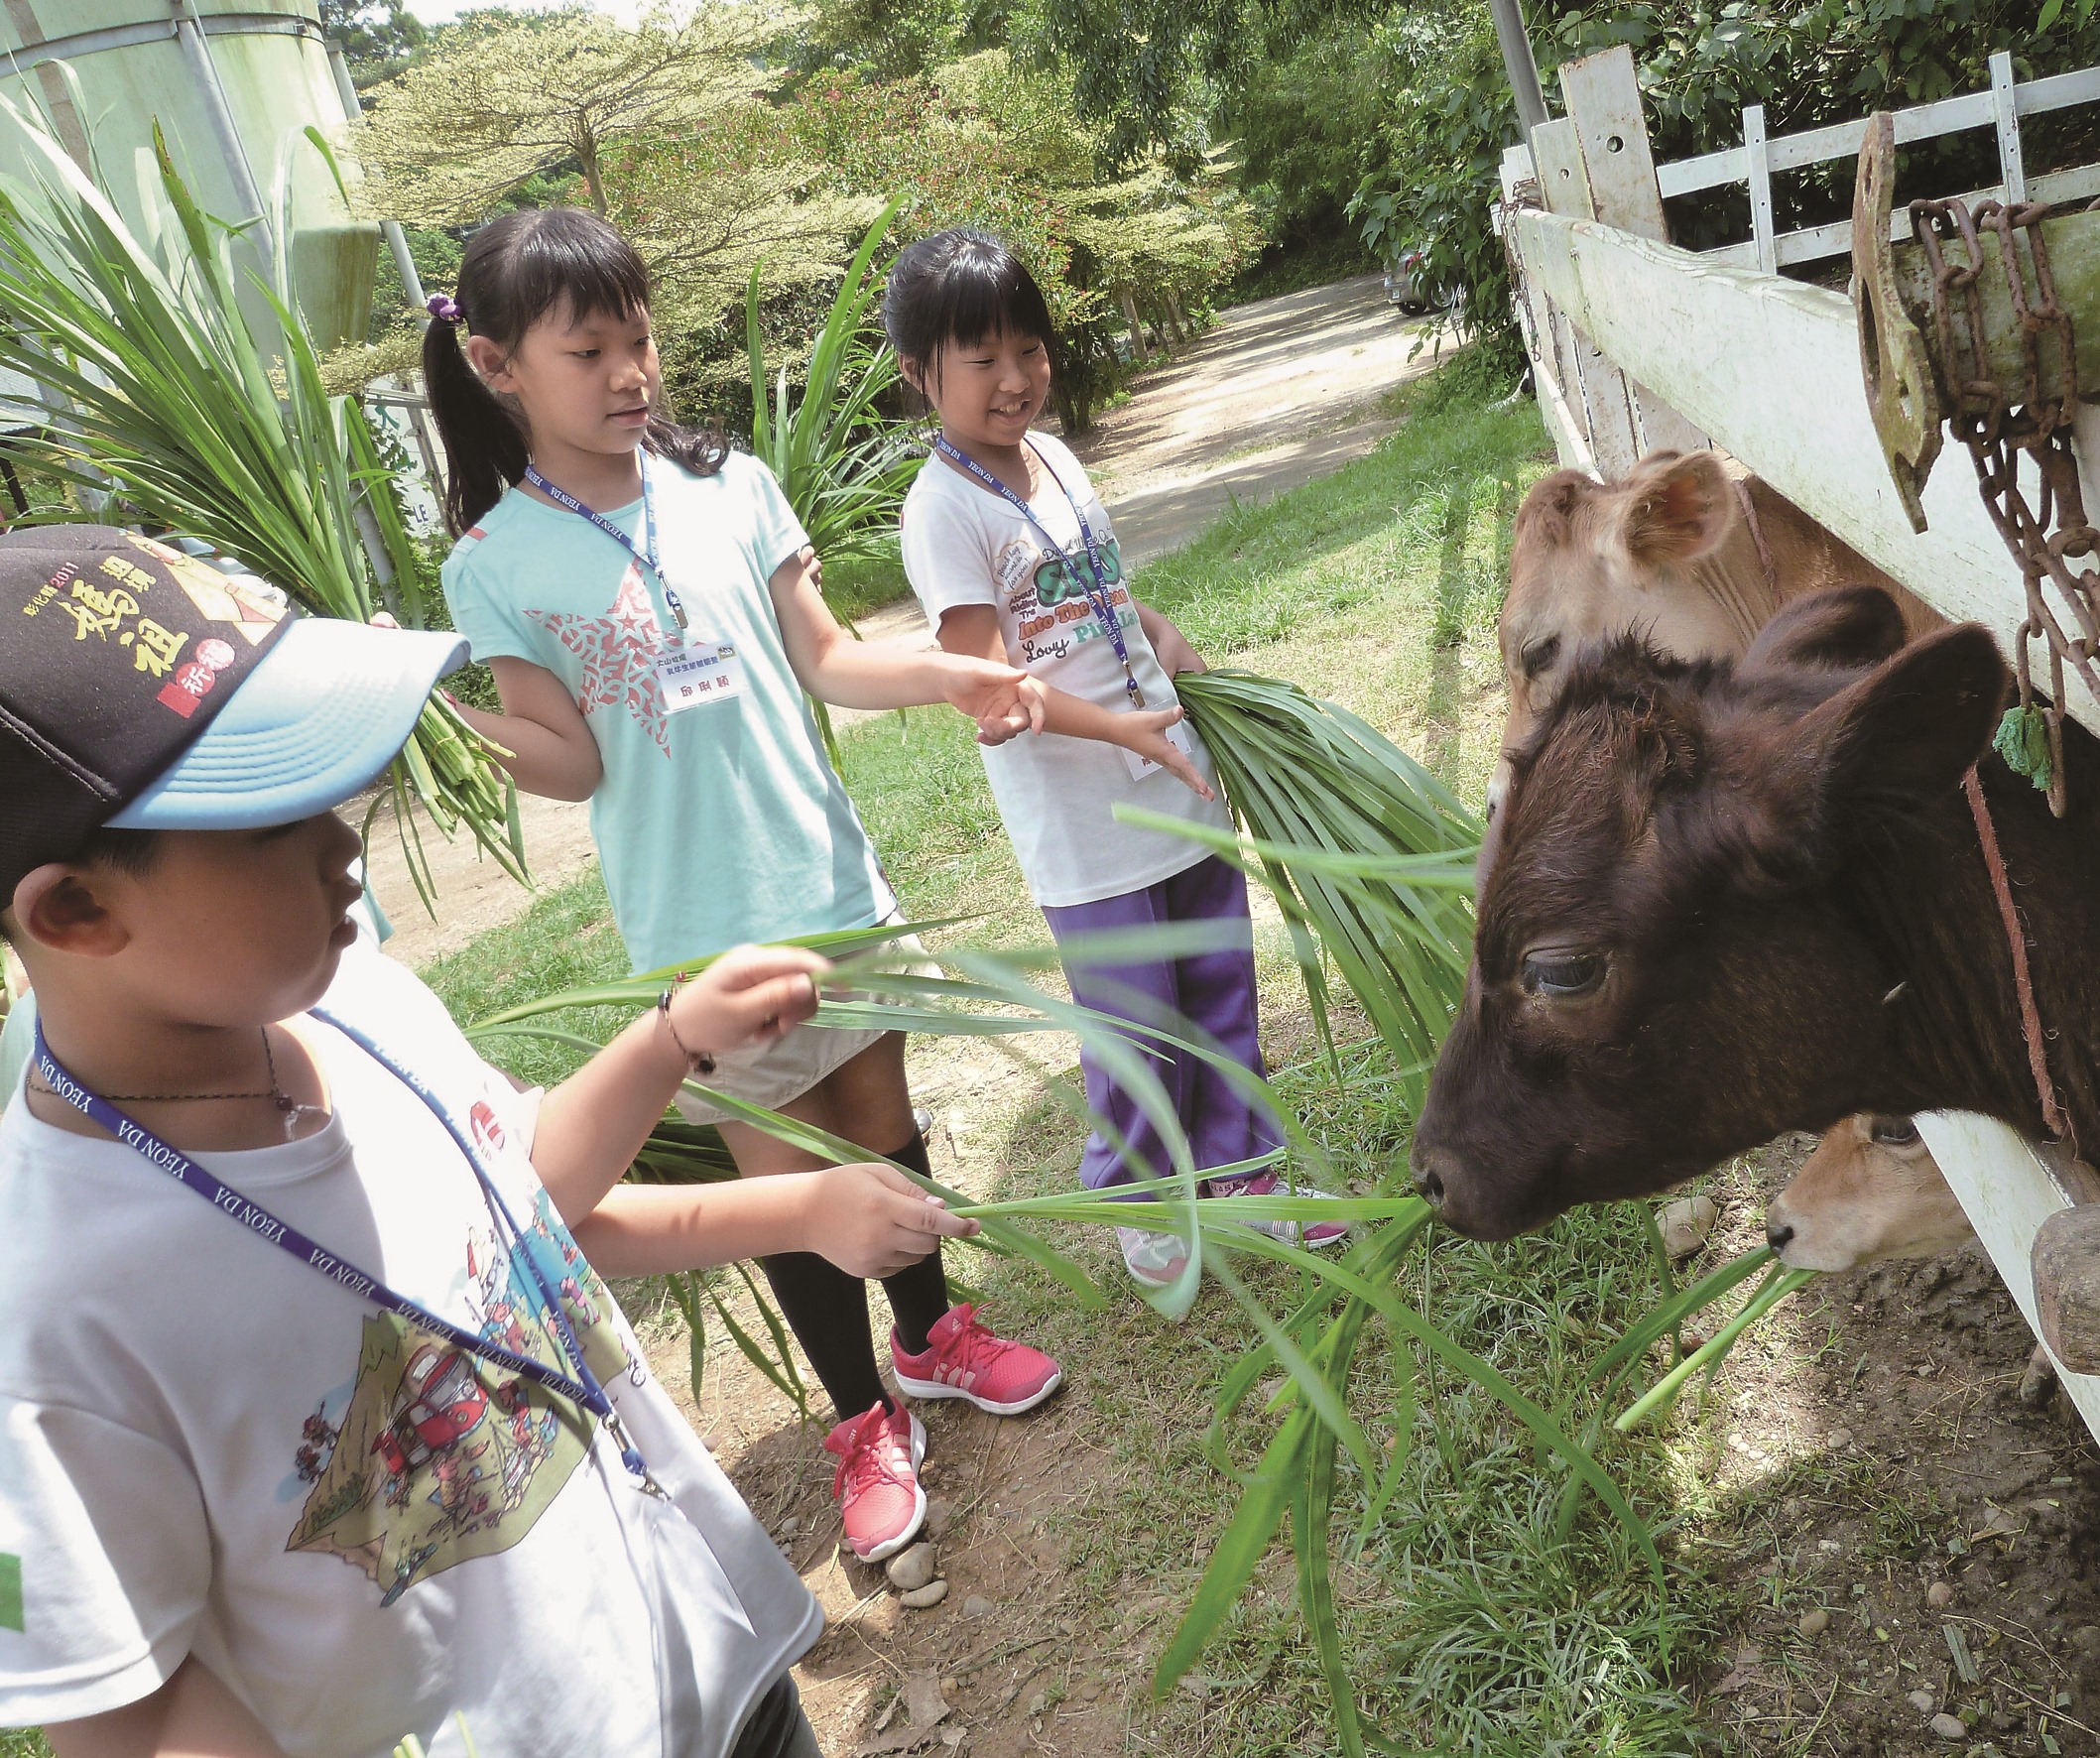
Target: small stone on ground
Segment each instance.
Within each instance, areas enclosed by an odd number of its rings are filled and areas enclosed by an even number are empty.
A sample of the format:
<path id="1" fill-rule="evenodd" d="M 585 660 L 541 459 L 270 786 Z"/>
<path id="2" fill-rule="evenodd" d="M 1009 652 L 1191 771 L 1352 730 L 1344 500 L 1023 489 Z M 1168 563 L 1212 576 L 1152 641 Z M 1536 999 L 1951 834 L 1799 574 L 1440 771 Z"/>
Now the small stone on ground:
<path id="1" fill-rule="evenodd" d="M 946 1579 L 934 1579 L 915 1589 L 902 1592 L 899 1596 L 900 1603 L 909 1609 L 927 1609 L 940 1603 L 949 1591 Z"/>
<path id="2" fill-rule="evenodd" d="M 902 1592 L 910 1592 L 922 1588 L 935 1578 L 936 1565 L 932 1545 L 923 1542 L 912 1546 L 889 1561 L 885 1572 L 892 1586 Z"/>
<path id="3" fill-rule="evenodd" d="M 972 1594 L 965 1598 L 960 1611 L 965 1618 L 978 1619 L 989 1615 L 993 1609 L 990 1601 L 980 1595 Z"/>
<path id="4" fill-rule="evenodd" d="M 1941 1712 L 1932 1716 L 1928 1725 L 1933 1733 L 1942 1739 L 1951 1741 L 1965 1739 L 1968 1733 L 1968 1727 L 1959 1717 L 1947 1712 Z"/>

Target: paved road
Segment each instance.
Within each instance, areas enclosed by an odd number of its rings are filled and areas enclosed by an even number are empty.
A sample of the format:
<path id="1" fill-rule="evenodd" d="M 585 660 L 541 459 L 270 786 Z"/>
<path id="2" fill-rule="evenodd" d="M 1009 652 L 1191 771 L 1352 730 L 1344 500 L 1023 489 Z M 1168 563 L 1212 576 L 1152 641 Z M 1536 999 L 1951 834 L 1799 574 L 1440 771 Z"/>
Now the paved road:
<path id="1" fill-rule="evenodd" d="M 1134 566 L 1176 548 L 1238 501 L 1268 498 L 1337 469 L 1367 450 L 1398 424 L 1380 405 L 1393 386 L 1432 364 L 1428 351 L 1409 360 L 1421 330 L 1387 306 L 1378 276 L 1365 276 L 1232 309 L 1171 365 L 1151 373 L 1075 446 L 1114 516 L 1119 538 Z M 375 822 L 370 859 L 372 884 L 396 926 L 389 952 L 417 966 L 522 912 L 532 898 L 462 836 L 449 844 L 427 826 L 423 843 L 435 873 L 439 915 L 433 920 L 418 898 L 388 813 Z M 584 805 L 527 798 L 520 803 L 529 859 L 541 884 L 575 878 L 595 858 Z M 862 620 L 869 638 L 926 638 L 926 624 L 909 599 Z"/>

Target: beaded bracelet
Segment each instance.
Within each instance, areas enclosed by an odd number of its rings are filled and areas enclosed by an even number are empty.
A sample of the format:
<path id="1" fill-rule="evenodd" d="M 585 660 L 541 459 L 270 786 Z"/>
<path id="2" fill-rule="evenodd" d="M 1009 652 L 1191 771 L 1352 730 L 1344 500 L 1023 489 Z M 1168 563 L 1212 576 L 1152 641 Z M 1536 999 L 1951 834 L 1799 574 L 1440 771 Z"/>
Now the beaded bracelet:
<path id="1" fill-rule="evenodd" d="M 683 978 L 675 979 L 673 986 L 662 991 L 657 1002 L 657 1011 L 675 1046 L 686 1060 L 688 1071 L 712 1075 L 717 1069 L 717 1061 L 709 1051 L 691 1051 L 679 1037 L 671 1018 L 671 1006 L 676 989 L 682 984 Z"/>

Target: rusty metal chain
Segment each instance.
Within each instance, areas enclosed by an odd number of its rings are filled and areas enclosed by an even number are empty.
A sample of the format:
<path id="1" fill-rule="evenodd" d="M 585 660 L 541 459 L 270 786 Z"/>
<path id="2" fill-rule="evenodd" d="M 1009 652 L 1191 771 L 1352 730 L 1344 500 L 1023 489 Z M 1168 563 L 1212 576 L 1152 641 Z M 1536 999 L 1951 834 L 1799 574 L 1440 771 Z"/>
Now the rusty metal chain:
<path id="1" fill-rule="evenodd" d="M 2058 817 L 2068 807 L 2062 745 L 2065 664 L 2100 695 L 2100 569 L 2069 565 L 2100 548 L 2100 536 L 2086 519 L 2069 429 L 2077 397 L 2075 344 L 2070 315 L 2058 300 L 2041 226 L 2047 204 L 1983 201 L 1972 211 L 1958 198 L 1911 202 L 1912 229 L 1932 274 L 1931 307 L 1937 341 L 1936 363 L 1951 428 L 1970 451 L 1985 508 L 2022 571 L 2028 614 L 2018 632 L 2016 668 L 2022 716 L 2036 711 L 2030 645 L 2038 638 L 2045 644 L 2049 668 L 2048 704 L 2040 710 L 2046 730 L 2049 805 Z M 1993 234 L 2021 343 L 2024 383 L 2009 392 L 1992 374 L 1987 355 L 1980 279 L 1985 270 L 1984 233 Z M 2058 395 L 2043 395 L 2042 347 L 2047 340 L 2058 351 Z M 2021 455 L 2033 457 L 2038 485 L 2032 503 L 2020 484 Z M 2076 625 L 2070 634 L 2044 591 L 2053 584 Z M 1947 260 L 1942 236 L 1960 237 L 1967 263 Z M 2024 235 L 2035 288 L 2031 296 L 2015 235 Z"/>
<path id="2" fill-rule="evenodd" d="M 1534 314 L 1526 289 L 1522 260 L 1516 248 L 1514 217 L 1519 210 L 1544 210 L 1542 190 L 1537 178 L 1526 178 L 1514 183 L 1508 195 L 1499 202 L 1499 233 L 1505 259 L 1513 305 L 1517 312 L 1520 330 L 1530 359 L 1541 358 L 1541 344 Z"/>

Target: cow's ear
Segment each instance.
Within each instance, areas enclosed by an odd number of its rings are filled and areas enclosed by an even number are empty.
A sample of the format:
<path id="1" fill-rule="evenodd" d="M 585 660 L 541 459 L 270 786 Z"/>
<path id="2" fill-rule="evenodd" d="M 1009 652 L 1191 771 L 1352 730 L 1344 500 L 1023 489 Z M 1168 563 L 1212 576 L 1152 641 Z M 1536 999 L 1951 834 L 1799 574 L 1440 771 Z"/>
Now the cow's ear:
<path id="1" fill-rule="evenodd" d="M 1681 565 L 1711 552 L 1724 541 L 1739 516 L 1734 491 L 1718 459 L 1709 451 L 1682 453 L 1665 451 L 1647 457 L 1621 485 L 1627 495 L 1620 518 L 1619 537 L 1631 561 L 1639 566 Z"/>
<path id="2" fill-rule="evenodd" d="M 1792 750 L 1813 774 L 1812 790 L 1825 824 L 1871 816 L 1877 807 L 1906 807 L 1952 789 L 1989 746 L 2010 684 L 2010 673 L 1989 631 L 1973 622 L 1939 630 L 1905 648 L 1813 710 L 1797 724 Z"/>
<path id="3" fill-rule="evenodd" d="M 1820 592 L 1788 604 L 1759 632 L 1741 663 L 1743 669 L 1863 669 L 1881 663 L 1901 648 L 1906 638 L 1902 615 L 1891 594 L 1871 585 L 1849 585 Z"/>

